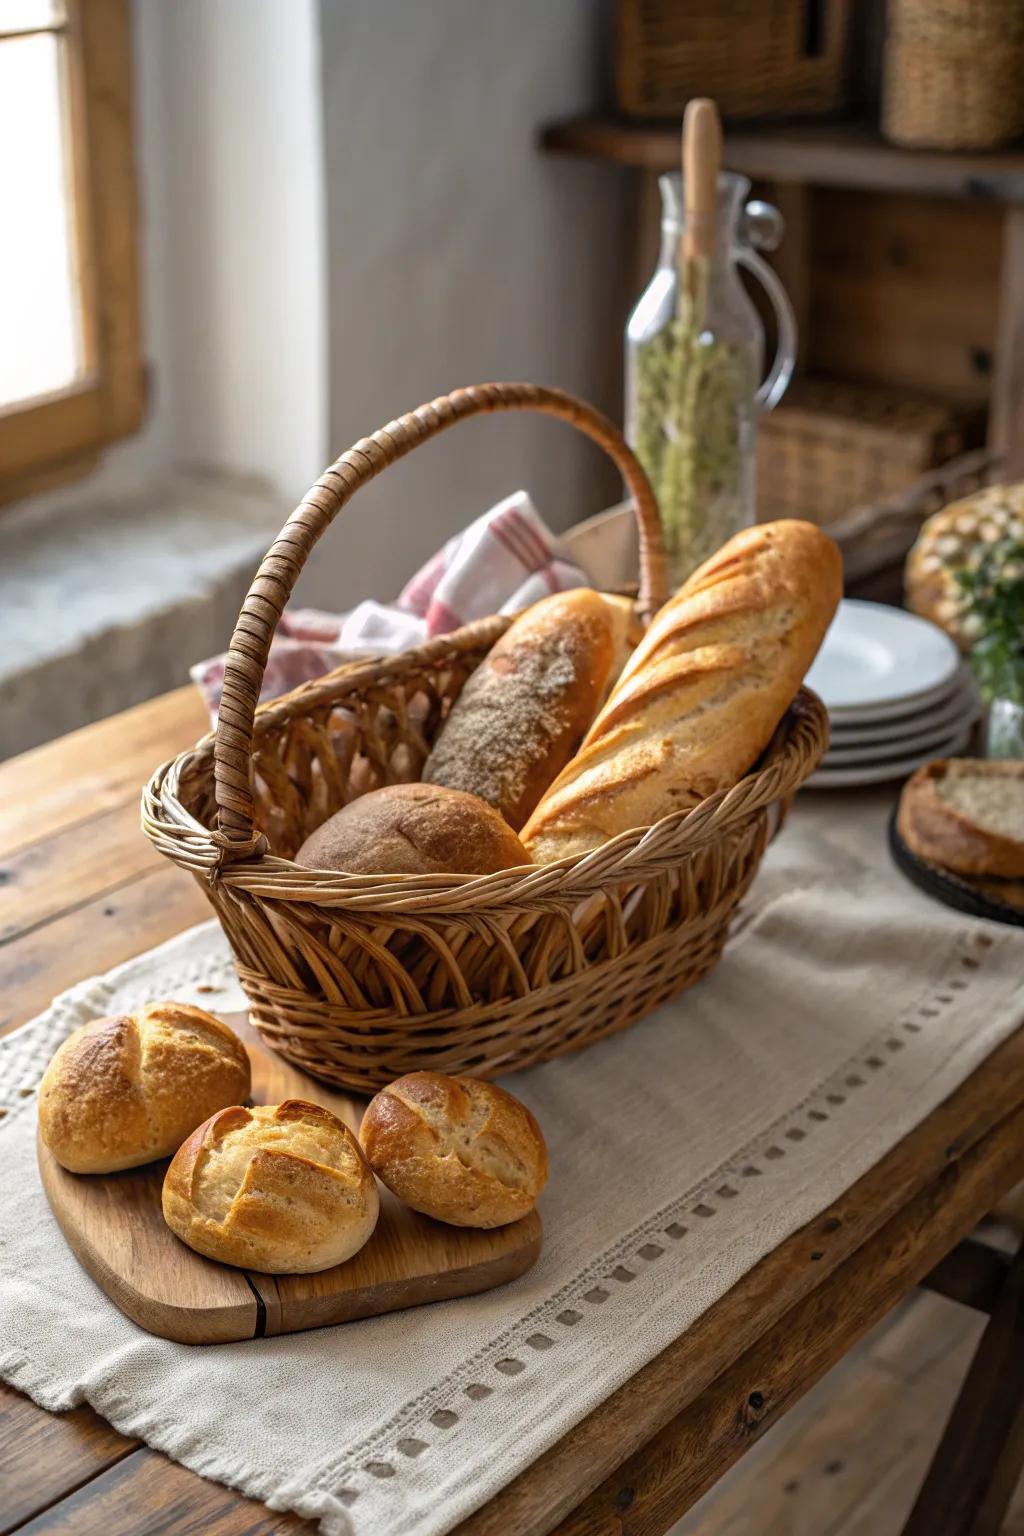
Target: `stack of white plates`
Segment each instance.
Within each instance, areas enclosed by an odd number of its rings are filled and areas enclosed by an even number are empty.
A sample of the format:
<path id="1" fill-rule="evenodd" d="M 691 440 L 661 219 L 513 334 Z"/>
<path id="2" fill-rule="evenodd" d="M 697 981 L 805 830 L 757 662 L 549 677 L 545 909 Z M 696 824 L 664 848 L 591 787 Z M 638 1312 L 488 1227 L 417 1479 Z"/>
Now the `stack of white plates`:
<path id="1" fill-rule="evenodd" d="M 872 784 L 906 776 L 931 758 L 957 755 L 966 749 L 981 708 L 973 681 L 954 643 L 938 626 L 899 609 L 857 600 L 843 600 L 806 681 L 822 699 L 830 715 L 831 744 L 820 768 L 808 781 L 811 786 L 840 788 Z"/>

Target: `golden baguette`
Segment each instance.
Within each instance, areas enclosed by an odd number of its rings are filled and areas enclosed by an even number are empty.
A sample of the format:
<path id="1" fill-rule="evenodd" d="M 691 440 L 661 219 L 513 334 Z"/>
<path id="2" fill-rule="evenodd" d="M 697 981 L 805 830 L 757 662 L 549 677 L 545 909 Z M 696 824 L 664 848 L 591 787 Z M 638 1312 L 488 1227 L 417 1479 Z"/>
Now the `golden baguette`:
<path id="1" fill-rule="evenodd" d="M 646 826 L 675 811 L 691 808 L 713 792 L 737 783 L 762 754 L 818 650 L 842 594 L 842 561 L 837 545 L 816 526 L 800 521 L 781 521 L 743 530 L 703 565 L 657 615 L 575 755 L 544 795 L 520 834 L 535 863 L 587 852 L 626 830 Z"/>

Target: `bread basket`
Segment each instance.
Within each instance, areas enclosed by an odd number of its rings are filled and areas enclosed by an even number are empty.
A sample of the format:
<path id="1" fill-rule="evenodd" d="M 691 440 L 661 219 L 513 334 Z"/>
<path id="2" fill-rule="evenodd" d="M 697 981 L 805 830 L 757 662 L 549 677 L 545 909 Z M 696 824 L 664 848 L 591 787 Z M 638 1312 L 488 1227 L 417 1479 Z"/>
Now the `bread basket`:
<path id="1" fill-rule="evenodd" d="M 501 410 L 537 410 L 570 423 L 598 443 L 621 470 L 634 503 L 640 534 L 640 609 L 647 615 L 665 596 L 660 526 L 650 484 L 619 431 L 594 409 L 558 390 L 505 382 L 456 391 L 412 412 L 356 444 L 327 470 L 293 514 L 260 566 L 231 639 L 217 731 L 154 773 L 143 793 L 142 826 L 156 847 L 202 882 L 230 942 L 255 1025 L 270 1046 L 317 1078 L 368 1094 L 409 1070 L 425 1068 L 489 1077 L 551 1058 L 625 1028 L 709 972 L 722 950 L 731 915 L 754 875 L 768 838 L 772 806 L 782 808 L 819 761 L 828 739 L 825 712 L 815 696 L 801 691 L 757 767 L 735 786 L 649 827 L 628 832 L 583 857 L 481 877 L 351 876 L 299 868 L 291 857 L 310 832 L 354 796 L 386 783 L 416 779 L 452 701 L 510 620 L 495 615 L 394 657 L 349 664 L 260 708 L 255 708 L 273 631 L 310 550 L 357 489 L 418 445 L 465 418 Z"/>

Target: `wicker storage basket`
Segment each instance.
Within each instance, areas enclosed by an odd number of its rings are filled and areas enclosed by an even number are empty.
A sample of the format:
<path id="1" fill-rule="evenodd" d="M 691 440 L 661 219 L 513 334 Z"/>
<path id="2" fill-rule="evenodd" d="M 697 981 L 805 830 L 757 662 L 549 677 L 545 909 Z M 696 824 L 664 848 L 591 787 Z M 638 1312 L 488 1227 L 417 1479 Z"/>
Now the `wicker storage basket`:
<path id="1" fill-rule="evenodd" d="M 356 489 L 418 444 L 464 418 L 501 409 L 537 409 L 572 423 L 606 449 L 624 475 L 635 504 L 641 548 L 641 608 L 647 612 L 663 598 L 663 562 L 656 508 L 647 478 L 614 425 L 562 391 L 500 383 L 456 392 L 397 420 L 348 451 L 324 474 L 292 516 L 260 567 L 231 640 L 217 732 L 154 774 L 143 794 L 143 826 L 156 846 L 203 883 L 232 947 L 255 1024 L 269 1045 L 316 1076 L 368 1094 L 408 1070 L 427 1067 L 486 1076 L 544 1060 L 624 1028 L 709 971 L 723 948 L 731 914 L 753 877 L 768 837 L 771 807 L 782 807 L 824 752 L 828 729 L 820 701 L 801 692 L 754 772 L 693 810 L 624 834 L 586 856 L 485 877 L 354 877 L 299 868 L 290 857 L 310 832 L 351 798 L 381 784 L 417 778 L 434 737 L 466 678 L 510 621 L 488 618 L 393 658 L 346 666 L 255 710 L 273 630 L 311 548 Z"/>
<path id="2" fill-rule="evenodd" d="M 791 388 L 784 402 L 759 423 L 758 462 L 758 517 L 763 521 L 781 517 L 800 517 L 827 526 L 852 509 L 903 490 L 928 469 L 963 451 L 977 416 L 909 391 L 821 379 L 800 379 Z"/>
<path id="3" fill-rule="evenodd" d="M 999 453 L 983 447 L 967 452 L 924 474 L 909 487 L 872 503 L 854 508 L 827 528 L 843 553 L 845 582 L 853 597 L 858 595 L 855 585 L 881 573 L 897 571 L 900 579 L 892 585 L 892 601 L 897 602 L 902 591 L 902 565 L 926 518 L 949 504 L 1000 480 L 1003 463 Z"/>
<path id="4" fill-rule="evenodd" d="M 713 96 L 724 117 L 735 119 L 769 116 L 821 115 L 839 111 L 846 105 L 846 45 L 850 0 L 617 0 L 615 67 L 617 104 L 622 112 L 639 117 L 678 116 L 692 96 Z"/>
<path id="5" fill-rule="evenodd" d="M 1024 4 L 1019 0 L 889 0 L 883 72 L 882 129 L 891 141 L 909 147 L 982 150 L 1002 146 L 1024 134 Z"/>

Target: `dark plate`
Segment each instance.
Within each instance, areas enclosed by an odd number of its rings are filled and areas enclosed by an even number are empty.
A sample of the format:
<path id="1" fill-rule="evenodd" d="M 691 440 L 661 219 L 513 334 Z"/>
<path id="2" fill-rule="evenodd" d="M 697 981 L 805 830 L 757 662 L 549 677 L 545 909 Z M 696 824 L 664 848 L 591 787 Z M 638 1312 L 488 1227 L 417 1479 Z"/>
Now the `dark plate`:
<path id="1" fill-rule="evenodd" d="M 1024 907 L 1018 908 L 990 893 L 997 882 L 990 880 L 974 882 L 967 878 L 953 874 L 920 858 L 909 849 L 897 830 L 897 813 L 895 809 L 889 821 L 889 848 L 895 864 L 910 881 L 924 892 L 954 909 L 976 916 L 1024 928 Z M 1015 887 L 1017 891 L 1024 892 L 1024 881 L 1007 881 L 1005 885 Z"/>

